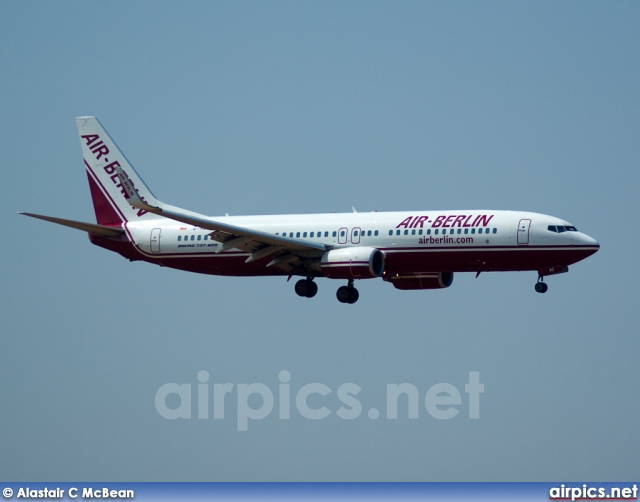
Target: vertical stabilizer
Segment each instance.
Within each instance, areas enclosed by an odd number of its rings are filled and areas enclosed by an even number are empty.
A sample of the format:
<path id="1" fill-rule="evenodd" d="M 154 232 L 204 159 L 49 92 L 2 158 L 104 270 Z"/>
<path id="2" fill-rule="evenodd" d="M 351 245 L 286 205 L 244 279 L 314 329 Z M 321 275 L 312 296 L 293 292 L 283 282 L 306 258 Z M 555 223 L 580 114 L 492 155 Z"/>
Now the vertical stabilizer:
<path id="1" fill-rule="evenodd" d="M 122 222 L 143 220 L 157 218 L 157 216 L 142 209 L 132 207 L 127 201 L 116 167 L 121 168 L 133 184 L 141 199 L 153 205 L 157 202 L 154 196 L 120 150 L 95 117 L 88 116 L 76 118 L 85 165 L 89 179 L 89 183 L 97 221 L 101 225 L 119 226 Z"/>

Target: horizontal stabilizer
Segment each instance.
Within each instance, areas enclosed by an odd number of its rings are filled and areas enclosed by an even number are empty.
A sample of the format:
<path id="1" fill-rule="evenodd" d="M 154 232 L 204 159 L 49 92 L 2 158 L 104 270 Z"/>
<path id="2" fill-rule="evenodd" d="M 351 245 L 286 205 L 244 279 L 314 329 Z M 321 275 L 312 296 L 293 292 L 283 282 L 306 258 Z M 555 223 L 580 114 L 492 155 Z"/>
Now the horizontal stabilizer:
<path id="1" fill-rule="evenodd" d="M 112 227 L 101 225 L 81 222 L 54 217 L 30 213 L 24 212 L 19 213 L 20 214 L 47 221 L 98 235 L 110 237 L 116 237 L 124 233 L 124 229 L 120 228 Z"/>

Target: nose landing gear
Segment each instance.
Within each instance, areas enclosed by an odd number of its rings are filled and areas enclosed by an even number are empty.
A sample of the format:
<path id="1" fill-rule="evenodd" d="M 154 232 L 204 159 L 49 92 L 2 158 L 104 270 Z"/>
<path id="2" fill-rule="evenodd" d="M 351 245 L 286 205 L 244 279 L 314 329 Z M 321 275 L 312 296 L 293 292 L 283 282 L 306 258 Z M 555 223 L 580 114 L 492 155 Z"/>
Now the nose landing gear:
<path id="1" fill-rule="evenodd" d="M 538 281 L 535 285 L 535 291 L 539 293 L 546 293 L 548 289 L 548 285 L 542 281 L 544 281 L 544 279 L 542 275 L 538 276 Z"/>

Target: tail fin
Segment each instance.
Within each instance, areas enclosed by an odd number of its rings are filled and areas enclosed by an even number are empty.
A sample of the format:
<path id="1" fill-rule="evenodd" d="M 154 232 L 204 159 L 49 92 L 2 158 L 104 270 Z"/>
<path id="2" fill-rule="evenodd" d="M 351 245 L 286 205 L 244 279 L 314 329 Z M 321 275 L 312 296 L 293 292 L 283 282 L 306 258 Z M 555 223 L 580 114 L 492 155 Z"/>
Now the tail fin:
<path id="1" fill-rule="evenodd" d="M 156 206 L 157 202 L 154 196 L 120 150 L 95 117 L 86 116 L 76 119 L 85 164 L 87 171 L 92 198 L 98 225 L 119 226 L 124 222 L 158 218 L 157 216 L 143 209 L 132 207 L 127 201 L 120 179 L 116 170 L 116 166 L 120 167 L 128 176 L 142 200 Z"/>

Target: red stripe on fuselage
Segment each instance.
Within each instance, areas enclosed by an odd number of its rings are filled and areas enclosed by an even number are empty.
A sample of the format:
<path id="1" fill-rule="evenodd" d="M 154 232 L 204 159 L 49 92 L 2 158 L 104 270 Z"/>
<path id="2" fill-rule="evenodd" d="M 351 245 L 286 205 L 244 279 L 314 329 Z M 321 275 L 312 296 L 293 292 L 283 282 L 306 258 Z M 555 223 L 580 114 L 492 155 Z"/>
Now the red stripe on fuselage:
<path id="1" fill-rule="evenodd" d="M 385 249 L 385 274 L 405 274 L 435 272 L 467 272 L 516 271 L 537 270 L 548 267 L 568 266 L 584 259 L 593 254 L 599 249 L 595 246 L 571 247 L 562 246 L 552 247 L 509 247 L 485 249 L 480 248 L 434 249 L 417 248 L 400 250 L 394 249 Z M 90 235 L 91 242 L 96 245 L 114 251 L 131 260 L 140 260 L 159 265 L 196 273 L 227 276 L 266 276 L 289 275 L 278 267 L 265 267 L 273 259 L 269 257 L 245 264 L 248 253 L 241 253 L 199 256 L 194 253 L 187 256 L 173 255 L 169 257 L 161 255 L 151 255 L 142 254 L 129 242 L 118 241 L 100 236 Z M 305 275 L 304 270 L 300 270 L 300 275 Z"/>
<path id="2" fill-rule="evenodd" d="M 521 271 L 528 270 L 537 270 L 544 267 L 567 266 L 582 260 L 595 253 L 599 248 L 592 246 L 579 246 L 569 247 L 565 246 L 515 247 L 504 246 L 487 249 L 466 247 L 443 249 L 411 249 L 399 250 L 395 249 L 381 250 L 386 253 L 385 262 L 385 271 L 392 273 L 435 272 Z"/>

